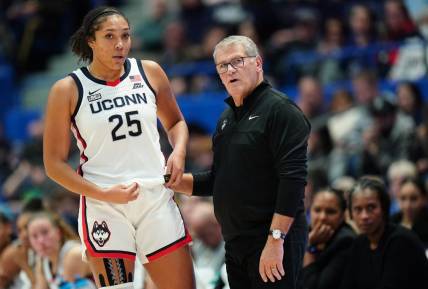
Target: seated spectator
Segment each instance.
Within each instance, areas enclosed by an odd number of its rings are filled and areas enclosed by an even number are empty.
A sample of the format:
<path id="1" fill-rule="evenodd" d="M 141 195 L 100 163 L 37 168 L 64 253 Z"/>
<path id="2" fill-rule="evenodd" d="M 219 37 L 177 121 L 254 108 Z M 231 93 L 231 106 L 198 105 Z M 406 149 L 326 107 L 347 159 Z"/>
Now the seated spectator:
<path id="1" fill-rule="evenodd" d="M 135 34 L 135 38 L 133 40 L 133 46 L 137 49 L 141 49 L 144 53 L 149 52 L 156 52 L 162 50 L 162 35 L 163 35 L 167 25 L 172 21 L 173 17 L 172 13 L 169 9 L 168 5 L 165 0 L 156 0 L 148 2 L 150 13 L 141 23 L 137 25 Z"/>
<path id="2" fill-rule="evenodd" d="M 317 74 L 319 79 L 322 84 L 327 84 L 336 81 L 343 80 L 344 74 L 344 64 L 342 60 L 336 59 L 331 55 L 338 52 L 342 49 L 345 43 L 345 30 L 343 22 L 337 18 L 330 18 L 325 21 L 324 27 L 323 38 L 319 44 L 317 50 L 324 57 L 320 64 L 319 70 Z"/>
<path id="3" fill-rule="evenodd" d="M 353 97 L 347 90 L 342 89 L 338 89 L 333 93 L 332 98 L 330 104 L 329 111 L 334 114 L 335 113 L 339 113 L 344 112 L 351 108 L 352 107 L 354 102 Z"/>
<path id="4" fill-rule="evenodd" d="M 407 9 L 402 0 L 386 0 L 384 6 L 384 14 L 385 20 L 386 36 L 387 40 L 392 41 L 402 41 L 407 39 L 411 37 L 419 36 L 417 27 L 411 18 L 409 14 Z"/>
<path id="5" fill-rule="evenodd" d="M 362 4 L 355 4 L 351 9 L 349 17 L 350 35 L 348 42 L 349 45 L 360 47 L 365 47 L 376 40 L 377 40 L 377 33 L 375 27 L 375 19 L 373 11 L 369 7 Z"/>
<path id="6" fill-rule="evenodd" d="M 304 267 L 302 273 L 303 286 L 301 288 L 307 289 L 324 288 L 332 289 L 339 288 L 346 261 L 346 251 L 351 245 L 356 235 L 354 231 L 345 222 L 345 215 L 346 203 L 344 197 L 343 192 L 338 190 L 329 189 L 318 191 L 314 196 L 310 211 L 311 229 L 309 233 L 308 249 L 304 256 Z"/>
<path id="7" fill-rule="evenodd" d="M 405 179 L 410 178 L 416 178 L 418 174 L 417 173 L 417 169 L 414 163 L 408 160 L 399 160 L 393 162 L 389 167 L 386 175 L 388 184 L 388 192 L 391 200 L 390 209 L 390 214 L 398 213 L 399 207 L 397 199 L 398 199 L 398 194 L 402 183 Z"/>
<path id="8" fill-rule="evenodd" d="M 346 59 L 346 70 L 348 76 L 352 76 L 366 69 L 377 70 L 377 59 L 376 55 L 370 55 L 369 50 L 370 46 L 378 40 L 378 33 L 376 27 L 376 23 L 375 14 L 369 6 L 364 4 L 359 3 L 352 6 L 349 17 L 349 26 L 350 28 L 349 37 L 346 45 L 353 50 L 352 56 Z"/>
<path id="9" fill-rule="evenodd" d="M 391 217 L 391 221 L 396 224 L 399 224 L 414 231 L 419 237 L 424 244 L 425 248 L 428 249 L 428 216 L 427 197 L 427 193 L 423 184 L 423 183 L 416 179 L 412 178 L 407 178 L 402 183 L 397 195 L 400 211 Z"/>
<path id="10" fill-rule="evenodd" d="M 34 283 L 35 252 L 31 249 L 27 232 L 27 225 L 29 220 L 34 213 L 42 210 L 43 206 L 41 199 L 36 198 L 30 200 L 25 203 L 17 219 L 16 223 L 18 239 L 12 242 L 4 251 L 0 256 L 0 288 L 6 288 L 27 289 L 32 288 Z"/>
<path id="11" fill-rule="evenodd" d="M 385 175 L 390 164 L 395 161 L 401 159 L 410 159 L 410 149 L 415 139 L 414 130 L 414 124 L 412 119 L 398 112 L 396 106 L 386 98 L 378 97 L 371 104 L 369 108 L 371 114 L 374 120 L 373 125 L 365 130 L 363 135 L 364 143 L 364 149 L 362 157 L 362 170 L 363 174 L 378 174 Z"/>
<path id="12" fill-rule="evenodd" d="M 423 111 L 423 122 L 417 127 L 416 132 L 416 139 L 412 153 L 411 159 L 416 165 L 419 174 L 423 179 L 428 180 L 428 104 L 425 104 Z"/>
<path id="13" fill-rule="evenodd" d="M 2 253 L 7 246 L 11 241 L 12 237 L 12 228 L 10 219 L 3 213 L 0 210 L 0 254 Z"/>
<path id="14" fill-rule="evenodd" d="M 356 238 L 351 248 L 341 288 L 346 289 L 391 288 L 401 289 L 406 288 L 419 288 L 424 284 L 428 284 L 428 261 L 424 252 L 423 245 L 414 233 L 405 228 L 389 223 L 389 210 L 390 200 L 384 184 L 379 178 L 365 176 L 359 179 L 356 185 L 351 192 L 349 206 L 351 215 L 360 231 L 361 235 Z"/>
<path id="15" fill-rule="evenodd" d="M 77 235 L 60 217 L 50 212 L 45 211 L 34 214 L 29 221 L 27 226 L 30 243 L 32 247 L 40 258 L 37 261 L 35 276 L 35 284 L 34 288 L 41 289 L 54 289 L 66 282 L 76 282 L 85 277 L 91 275 L 88 264 L 83 262 L 81 248 Z M 87 280 L 88 284 L 83 288 L 96 288 L 92 281 Z"/>
<path id="16" fill-rule="evenodd" d="M 194 240 L 193 245 L 191 248 L 195 271 L 197 286 L 199 288 L 214 289 L 214 285 L 219 277 L 218 273 L 223 265 L 225 253 L 223 240 L 220 226 L 215 218 L 213 206 L 211 202 L 204 201 L 196 204 L 188 224 L 193 233 Z"/>
<path id="17" fill-rule="evenodd" d="M 324 100 L 325 100 L 321 84 L 319 82 L 315 77 L 309 76 L 304 76 L 299 80 L 298 85 L 298 97 L 297 104 L 308 119 L 312 120 L 314 118 L 321 115 L 325 112 L 324 105 Z"/>
<path id="18" fill-rule="evenodd" d="M 399 84 L 396 90 L 397 99 L 397 103 L 399 111 L 406 115 L 411 117 L 416 125 L 421 124 L 422 120 L 422 115 L 423 101 L 421 92 L 417 85 L 413 83 L 409 82 L 404 82 Z"/>

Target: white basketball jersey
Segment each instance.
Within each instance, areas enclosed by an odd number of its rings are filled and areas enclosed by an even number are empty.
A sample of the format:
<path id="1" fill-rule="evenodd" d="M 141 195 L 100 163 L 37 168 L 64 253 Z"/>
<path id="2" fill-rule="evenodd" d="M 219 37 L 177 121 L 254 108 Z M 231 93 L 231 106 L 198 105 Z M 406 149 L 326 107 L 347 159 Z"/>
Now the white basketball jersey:
<path id="1" fill-rule="evenodd" d="M 120 79 L 114 82 L 108 82 L 97 79 L 91 75 L 85 66 L 70 74 L 77 84 L 79 93 L 78 103 L 72 117 L 72 130 L 76 138 L 81 155 L 79 173 L 86 179 L 102 187 L 106 187 L 117 184 L 129 184 L 135 181 L 141 184 L 145 182 L 149 183 L 154 180 L 163 180 L 165 160 L 160 148 L 157 126 L 157 115 L 156 96 L 146 77 L 140 60 L 130 58 L 125 61 L 125 72 Z"/>

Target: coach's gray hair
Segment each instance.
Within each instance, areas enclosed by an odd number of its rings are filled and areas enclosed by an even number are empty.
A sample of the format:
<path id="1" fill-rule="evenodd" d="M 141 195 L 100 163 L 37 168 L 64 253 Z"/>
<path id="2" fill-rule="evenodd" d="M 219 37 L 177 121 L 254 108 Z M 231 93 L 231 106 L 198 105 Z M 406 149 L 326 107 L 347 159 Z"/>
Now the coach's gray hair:
<path id="1" fill-rule="evenodd" d="M 227 37 L 222 40 L 215 46 L 213 54 L 213 58 L 215 59 L 215 56 L 218 50 L 219 49 L 233 45 L 242 45 L 244 48 L 245 52 L 247 56 L 258 56 L 259 52 L 256 44 L 249 37 L 238 35 L 233 35 Z"/>

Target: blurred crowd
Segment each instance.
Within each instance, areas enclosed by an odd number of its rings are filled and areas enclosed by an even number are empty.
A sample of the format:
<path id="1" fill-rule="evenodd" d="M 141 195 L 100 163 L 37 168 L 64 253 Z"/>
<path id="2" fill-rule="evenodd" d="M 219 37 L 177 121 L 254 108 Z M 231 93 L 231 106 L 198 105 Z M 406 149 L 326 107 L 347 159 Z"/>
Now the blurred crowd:
<path id="1" fill-rule="evenodd" d="M 251 37 L 261 47 L 265 70 L 269 80 L 275 87 L 295 89 L 295 101 L 312 123 L 312 129 L 308 146 L 308 179 L 305 194 L 305 204 L 311 228 L 308 241 L 319 255 L 305 255 L 303 288 L 338 288 L 339 274 L 322 271 L 344 261 L 345 253 L 329 245 L 342 238 L 348 248 L 358 234 L 368 234 L 367 229 L 353 213 L 349 200 L 361 201 L 355 191 L 364 175 L 376 176 L 379 182 L 368 186 L 382 210 L 382 220 L 392 233 L 394 223 L 409 230 L 428 250 L 428 93 L 420 83 L 427 77 L 428 1 L 422 0 L 326 0 L 322 1 L 286 0 L 269 1 L 243 0 L 152 0 L 147 5 L 147 16 L 133 27 L 133 54 L 149 55 L 159 61 L 167 71 L 177 96 L 193 93 L 223 90 L 212 63 L 212 52 L 216 43 L 228 34 L 241 34 Z M 18 145 L 0 136 L 0 288 L 24 288 L 14 282 L 30 284 L 36 280 L 36 258 L 43 255 L 28 233 L 33 215 L 40 211 L 56 214 L 76 233 L 79 198 L 52 182 L 45 175 L 42 157 L 43 119 L 29 123 L 30 141 Z M 69 36 L 88 9 L 99 4 L 119 5 L 126 1 L 87 1 L 12 0 L 0 2 L 0 55 L 12 62 L 18 71 L 27 72 L 43 69 L 49 57 L 64 50 Z M 228 288 L 224 267 L 224 251 L 220 228 L 216 221 L 210 199 L 176 196 L 187 225 L 194 240 L 192 250 L 199 289 Z M 187 171 L 199 171 L 210 167 L 212 160 L 210 132 L 198 123 L 189 123 L 190 138 L 186 163 Z M 10 262 L 10 253 L 23 255 L 12 271 L 3 271 L 2 262 Z M 69 238 L 62 232 L 51 244 L 59 252 Z M 76 167 L 79 161 L 77 146 L 70 150 L 71 163 Z M 161 132 L 163 150 L 166 156 L 170 151 L 165 135 Z M 395 84 L 385 91 L 384 80 L 393 80 Z M 145 278 L 145 288 L 154 288 L 149 279 Z M 328 277 L 325 284 L 320 281 L 321 272 Z M 382 202 L 386 197 L 391 202 L 386 208 Z M 57 220 L 49 215 L 47 220 Z M 54 227 L 60 223 L 52 221 Z"/>
<path id="2" fill-rule="evenodd" d="M 39 71 L 45 69 L 49 59 L 54 55 L 64 52 L 70 36 L 77 28 L 86 12 L 98 5 L 119 5 L 125 1 L 117 0 L 62 0 L 58 1 L 54 0 L 5 0 L 0 2 L 0 59 L 9 62 L 15 67 L 18 76 L 22 76 L 35 71 Z"/>

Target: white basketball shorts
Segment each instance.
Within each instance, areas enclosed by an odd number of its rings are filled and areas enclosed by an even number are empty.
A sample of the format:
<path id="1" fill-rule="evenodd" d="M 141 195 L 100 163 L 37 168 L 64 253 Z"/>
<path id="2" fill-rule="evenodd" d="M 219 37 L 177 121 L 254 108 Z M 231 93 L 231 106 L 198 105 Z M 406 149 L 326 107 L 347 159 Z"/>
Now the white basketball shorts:
<path id="1" fill-rule="evenodd" d="M 158 185 L 151 188 L 141 187 L 138 198 L 127 204 L 115 204 L 101 201 L 81 196 L 79 214 L 79 234 L 87 254 L 93 257 L 108 258 L 124 258 L 134 260 L 137 254 L 143 264 L 157 259 L 193 241 L 186 229 L 178 207 L 173 198 L 173 192 L 162 185 Z"/>

